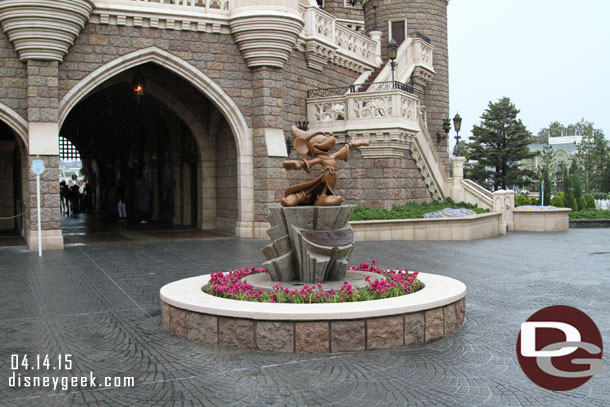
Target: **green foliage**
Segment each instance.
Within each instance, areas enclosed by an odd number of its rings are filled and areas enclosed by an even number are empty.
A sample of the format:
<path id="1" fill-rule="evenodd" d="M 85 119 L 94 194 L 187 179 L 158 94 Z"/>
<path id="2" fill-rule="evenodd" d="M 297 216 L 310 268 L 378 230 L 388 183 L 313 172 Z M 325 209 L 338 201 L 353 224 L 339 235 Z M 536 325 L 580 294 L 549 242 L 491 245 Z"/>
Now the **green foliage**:
<path id="1" fill-rule="evenodd" d="M 584 121 L 584 119 L 575 125 L 582 137 L 582 141 L 578 146 L 578 150 L 574 162 L 576 167 L 574 174 L 579 176 L 581 183 L 585 190 L 590 191 L 602 191 L 607 187 L 605 178 L 610 159 L 610 148 L 602 130 L 593 128 L 593 123 Z"/>
<path id="2" fill-rule="evenodd" d="M 589 194 L 586 203 L 586 208 L 589 209 L 595 209 L 595 200 L 592 194 Z"/>
<path id="3" fill-rule="evenodd" d="M 536 205 L 537 203 L 537 199 L 535 198 L 531 198 L 526 194 L 522 193 L 517 196 L 515 200 L 515 205 L 516 207 L 521 206 L 532 205 Z"/>
<path id="4" fill-rule="evenodd" d="M 468 168 L 468 176 L 482 185 L 488 187 L 492 186 L 493 190 L 506 189 L 508 185 L 523 185 L 526 176 L 532 176 L 531 171 L 520 168 L 519 161 L 536 156 L 528 150 L 532 136 L 520 119 L 516 119 L 519 111 L 510 101 L 509 97 L 504 97 L 495 103 L 490 102 L 487 108 L 481 117 L 482 121 L 479 126 L 473 126 L 471 141 L 467 158 L 471 162 Z"/>
<path id="5" fill-rule="evenodd" d="M 578 205 L 576 200 L 574 196 L 573 195 L 569 197 L 567 197 L 566 207 L 570 208 L 574 211 L 578 211 Z"/>
<path id="6" fill-rule="evenodd" d="M 578 205 L 578 208 L 581 210 L 585 210 L 587 207 L 587 202 L 583 195 L 581 194 L 578 199 L 577 201 Z"/>
<path id="7" fill-rule="evenodd" d="M 593 194 L 595 200 L 605 200 L 610 199 L 610 193 L 598 192 L 597 192 Z"/>
<path id="8" fill-rule="evenodd" d="M 489 212 L 489 210 L 476 207 L 476 206 L 465 202 L 455 203 L 450 198 L 445 202 L 434 201 L 429 203 L 416 204 L 418 203 L 408 203 L 404 205 L 395 206 L 390 210 L 379 208 L 368 207 L 358 204 L 354 210 L 350 218 L 351 221 L 370 220 L 409 219 L 417 219 L 424 218 L 425 213 L 438 211 L 447 208 L 464 208 L 471 209 L 479 214 Z"/>
<path id="9" fill-rule="evenodd" d="M 573 219 L 610 219 L 610 210 L 603 210 L 585 209 L 585 210 L 573 212 L 570 213 L 570 218 Z"/>
<path id="10" fill-rule="evenodd" d="M 550 202 L 552 206 L 559 208 L 561 208 L 565 207 L 564 204 L 564 194 L 565 193 L 561 192 L 560 193 L 553 197 L 552 197 Z"/>

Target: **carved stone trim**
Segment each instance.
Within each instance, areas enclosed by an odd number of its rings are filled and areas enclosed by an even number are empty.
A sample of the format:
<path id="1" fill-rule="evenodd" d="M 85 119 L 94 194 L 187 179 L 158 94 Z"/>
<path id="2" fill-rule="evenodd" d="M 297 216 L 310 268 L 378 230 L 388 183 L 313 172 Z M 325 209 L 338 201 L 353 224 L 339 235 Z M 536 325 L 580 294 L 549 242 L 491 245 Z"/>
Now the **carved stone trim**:
<path id="1" fill-rule="evenodd" d="M 260 66 L 268 66 L 282 68 L 287 60 L 290 53 L 295 46 L 304 24 L 302 19 L 296 10 L 284 9 L 266 9 L 262 7 L 254 8 L 237 8 L 230 18 L 230 29 L 235 41 L 249 68 Z"/>
<path id="2" fill-rule="evenodd" d="M 88 20 L 93 9 L 93 3 L 89 0 L 5 0 L 0 3 L 0 20 L 3 29 L 18 53 L 21 61 L 32 60 L 55 60 L 61 62 L 71 46 Z"/>

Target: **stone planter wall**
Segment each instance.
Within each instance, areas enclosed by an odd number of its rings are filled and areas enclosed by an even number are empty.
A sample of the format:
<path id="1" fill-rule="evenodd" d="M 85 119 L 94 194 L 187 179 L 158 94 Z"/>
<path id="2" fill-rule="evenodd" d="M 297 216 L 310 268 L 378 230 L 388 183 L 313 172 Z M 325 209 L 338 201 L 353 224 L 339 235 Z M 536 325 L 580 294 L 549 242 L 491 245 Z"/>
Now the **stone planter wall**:
<path id="1" fill-rule="evenodd" d="M 474 240 L 492 237 L 500 234 L 502 224 L 501 213 L 492 213 L 460 218 L 444 219 L 417 219 L 395 220 L 357 221 L 350 222 L 354 232 L 356 241 L 412 240 L 439 240 L 443 241 L 458 240 Z"/>
<path id="2" fill-rule="evenodd" d="M 210 279 L 209 275 L 192 277 L 167 284 L 160 291 L 164 329 L 168 332 L 186 339 L 221 347 L 280 352 L 314 353 L 345 352 L 395 348 L 407 345 L 420 344 L 441 338 L 460 328 L 464 322 L 466 286 L 458 280 L 434 274 L 420 273 L 418 277 L 425 287 L 416 293 L 397 297 L 372 301 L 326 304 L 277 304 L 239 301 L 213 296 L 201 291 Z"/>
<path id="3" fill-rule="evenodd" d="M 543 211 L 532 211 L 516 209 L 513 211 L 514 221 L 514 231 L 540 232 L 559 232 L 568 231 L 570 223 L 569 216 L 571 209 L 565 208 L 559 208 L 559 209 Z"/>
<path id="4" fill-rule="evenodd" d="M 259 320 L 225 317 L 199 313 L 178 308 L 163 302 L 163 328 L 168 332 L 190 340 L 221 347 L 277 352 L 316 353 L 333 353 L 396 348 L 401 346 L 421 344 L 439 339 L 460 328 L 464 322 L 465 298 L 445 306 L 423 311 L 383 317 L 348 320 L 316 321 L 293 321 Z"/>

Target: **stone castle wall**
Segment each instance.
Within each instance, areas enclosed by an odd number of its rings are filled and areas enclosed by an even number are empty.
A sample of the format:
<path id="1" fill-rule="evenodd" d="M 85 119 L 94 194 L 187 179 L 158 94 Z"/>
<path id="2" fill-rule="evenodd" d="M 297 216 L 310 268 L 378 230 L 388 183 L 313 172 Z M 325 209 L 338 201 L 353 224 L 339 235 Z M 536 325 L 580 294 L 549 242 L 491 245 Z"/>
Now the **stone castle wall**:
<path id="1" fill-rule="evenodd" d="M 254 223 L 266 224 L 269 204 L 278 202 L 287 186 L 313 176 L 300 171 L 287 173 L 282 168 L 283 157 L 268 157 L 264 129 L 283 129 L 286 139 L 292 124 L 306 119 L 307 90 L 349 86 L 359 76 L 357 72 L 329 63 L 320 71 L 309 68 L 303 51 L 294 49 L 283 69 L 265 67 L 249 68 L 231 35 L 102 24 L 88 23 L 77 38 L 62 62 L 29 61 L 23 64 L 4 33 L 0 33 L 0 101 L 30 122 L 56 123 L 59 115 L 59 101 L 84 78 L 98 68 L 127 54 L 150 47 L 156 47 L 185 61 L 206 75 L 225 92 L 238 107 L 253 135 L 254 167 Z M 362 202 L 367 205 L 389 207 L 409 200 L 429 201 L 430 195 L 410 153 L 406 151 L 404 158 L 363 159 L 358 151 L 353 151 L 350 163 L 340 163 L 339 193 L 350 203 Z M 387 41 L 387 19 L 391 13 L 404 13 L 409 20 L 409 33 L 420 31 L 431 37 L 435 50 L 435 68 L 437 73 L 425 96 L 431 134 L 441 130 L 442 118 L 448 117 L 446 38 L 446 0 L 400 2 L 388 0 L 378 10 L 379 26 L 386 31 L 383 41 Z M 193 132 L 203 150 L 215 151 L 219 158 L 214 165 L 216 203 L 213 209 L 223 229 L 229 229 L 238 216 L 237 149 L 227 122 L 222 119 L 217 134 L 211 135 L 207 131 Z M 184 80 L 162 68 L 150 63 L 141 70 L 171 97 L 160 99 L 169 109 L 188 110 L 191 119 L 185 123 L 190 127 L 198 123 L 204 128 L 208 126 L 210 101 Z M 43 203 L 48 210 L 43 213 L 43 228 L 60 229 L 57 156 L 50 155 L 44 158 L 48 169 L 43 178 Z M 345 7 L 339 1 L 326 3 L 325 9 L 340 18 L 362 19 L 362 12 Z M 24 201 L 30 203 L 35 197 L 35 185 L 29 175 L 29 186 L 24 189 Z M 129 81 L 127 74 L 117 76 L 108 81 Z M 30 208 L 29 217 L 35 226 L 35 213 Z M 410 14 L 409 7 L 419 7 L 420 11 Z M 446 161 L 446 145 L 441 150 L 441 155 Z M 209 165 L 209 157 L 203 159 L 203 166 Z M 293 150 L 289 158 L 297 157 Z"/>
<path id="2" fill-rule="evenodd" d="M 27 105 L 26 91 L 27 87 L 27 83 L 26 64 L 19 61 L 18 55 L 13 46 L 9 41 L 5 33 L 0 30 L 0 102 L 6 105 L 13 110 L 26 119 Z"/>
<path id="3" fill-rule="evenodd" d="M 407 35 L 411 36 L 419 32 L 430 38 L 431 44 L 434 48 L 434 66 L 435 74 L 433 80 L 427 87 L 423 96 L 423 101 L 426 107 L 428 122 L 428 127 L 448 175 L 448 142 L 446 138 L 437 145 L 435 134 L 438 132 L 445 135 L 442 127 L 443 119 L 449 118 L 449 93 L 447 15 L 448 0 L 384 0 L 377 10 L 377 18 L 379 30 L 382 31 L 381 48 L 383 61 L 388 61 L 386 45 L 389 41 L 388 30 L 388 21 L 403 18 L 407 19 Z M 371 3 L 367 2 L 365 7 L 367 11 L 365 20 L 366 32 L 372 31 L 373 25 L 373 15 Z"/>
<path id="4" fill-rule="evenodd" d="M 356 7 L 352 7 L 349 2 L 349 0 L 345 0 L 346 5 L 344 4 L 344 0 L 324 0 L 323 10 L 328 12 L 332 14 L 336 17 L 342 19 L 357 20 L 364 21 L 364 15 L 362 10 L 362 6 L 361 2 L 357 2 Z"/>

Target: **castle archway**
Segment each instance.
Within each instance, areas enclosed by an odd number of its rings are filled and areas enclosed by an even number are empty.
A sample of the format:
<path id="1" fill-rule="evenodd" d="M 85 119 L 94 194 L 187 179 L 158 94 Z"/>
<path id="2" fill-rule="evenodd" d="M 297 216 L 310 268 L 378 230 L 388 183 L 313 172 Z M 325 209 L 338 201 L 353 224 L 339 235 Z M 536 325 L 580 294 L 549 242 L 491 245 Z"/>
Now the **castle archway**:
<path id="1" fill-rule="evenodd" d="M 180 120 L 196 141 L 199 154 L 199 165 L 196 170 L 200 180 L 198 203 L 199 227 L 206 229 L 219 229 L 225 232 L 229 230 L 239 236 L 251 236 L 253 227 L 253 155 L 252 135 L 238 107 L 222 89 L 203 73 L 191 65 L 171 54 L 154 47 L 125 55 L 100 67 L 84 78 L 69 91 L 60 102 L 59 113 L 60 125 L 63 133 L 65 124 L 77 105 L 97 92 L 103 91 L 119 83 L 130 84 L 135 74 L 143 73 L 146 80 L 146 95 L 162 105 Z M 206 120 L 201 120 L 200 110 L 194 109 L 190 99 L 185 99 L 174 92 L 164 79 L 155 77 L 160 69 L 176 81 L 196 91 L 192 94 L 208 103 Z M 235 151 L 234 158 L 229 150 L 222 150 L 225 146 L 227 133 L 230 137 Z M 221 177 L 229 177 L 235 180 L 236 185 L 232 192 L 228 186 Z M 229 208 L 227 213 L 218 213 L 218 201 L 227 199 L 230 205 L 222 205 L 223 211 Z M 222 163 L 217 159 L 219 151 L 213 149 L 221 148 Z M 227 163 L 233 166 L 233 169 L 223 168 Z M 222 135 L 213 136 L 215 131 L 221 131 Z M 188 107 L 181 100 L 188 100 Z"/>
<path id="2" fill-rule="evenodd" d="M 28 202 L 25 198 L 24 191 L 28 192 L 27 145 L 27 127 L 24 121 L 3 105 L 0 109 L 0 246 L 25 244 L 23 237 L 25 225 L 25 215 Z"/>
<path id="3" fill-rule="evenodd" d="M 89 190 L 84 201 L 76 203 L 76 210 L 87 213 L 102 213 L 108 220 L 122 217 L 119 201 L 124 202 L 127 216 L 131 222 L 161 222 L 229 233 L 234 234 L 240 221 L 238 183 L 238 144 L 228 120 L 215 103 L 177 74 L 153 62 L 148 62 L 120 72 L 98 84 L 66 113 L 67 108 L 63 107 L 60 135 L 73 143 L 82 156 L 82 166 Z M 132 89 L 135 77 L 144 79 L 144 94 L 136 95 Z"/>

